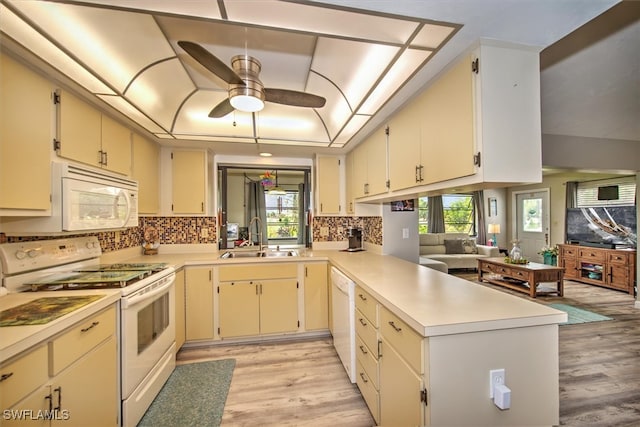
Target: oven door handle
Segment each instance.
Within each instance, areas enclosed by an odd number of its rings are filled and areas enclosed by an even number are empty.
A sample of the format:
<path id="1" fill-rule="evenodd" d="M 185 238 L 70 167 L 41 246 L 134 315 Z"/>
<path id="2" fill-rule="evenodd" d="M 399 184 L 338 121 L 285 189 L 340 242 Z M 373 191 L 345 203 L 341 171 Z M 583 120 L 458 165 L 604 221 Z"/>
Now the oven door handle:
<path id="1" fill-rule="evenodd" d="M 160 294 L 164 293 L 174 284 L 175 278 L 175 272 L 161 280 L 167 282 L 161 284 L 157 287 L 151 290 L 142 292 L 138 294 L 133 294 L 132 296 L 124 298 L 121 303 L 123 309 L 129 308 L 137 304 L 146 300 L 151 299 Z"/>

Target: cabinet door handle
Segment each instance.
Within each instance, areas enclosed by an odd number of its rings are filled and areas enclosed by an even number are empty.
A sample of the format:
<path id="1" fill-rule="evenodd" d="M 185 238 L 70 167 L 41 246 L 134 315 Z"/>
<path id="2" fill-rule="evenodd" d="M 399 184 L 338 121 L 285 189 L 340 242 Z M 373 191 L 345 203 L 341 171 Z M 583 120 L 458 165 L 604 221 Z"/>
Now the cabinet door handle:
<path id="1" fill-rule="evenodd" d="M 382 356 L 382 340 L 378 340 L 377 347 L 378 347 L 377 352 L 378 358 L 381 358 Z"/>
<path id="2" fill-rule="evenodd" d="M 401 328 L 396 326 L 393 321 L 389 321 L 388 324 L 397 332 L 399 332 L 403 329 Z"/>
<path id="3" fill-rule="evenodd" d="M 0 375 L 0 382 L 1 382 L 8 379 L 9 378 L 13 375 L 13 372 L 11 372 L 4 374 Z"/>
<path id="4" fill-rule="evenodd" d="M 367 324 L 364 320 L 363 318 L 359 318 L 359 322 L 363 325 L 361 326 L 367 326 Z"/>
<path id="5" fill-rule="evenodd" d="M 368 383 L 368 381 L 365 376 L 363 372 L 362 372 L 359 374 L 362 379 L 364 383 Z"/>
<path id="6" fill-rule="evenodd" d="M 62 409 L 61 404 L 61 388 L 60 386 L 54 389 L 54 393 L 58 393 L 57 403 L 57 407 L 54 407 L 53 410 L 55 411 L 59 411 Z"/>
<path id="7" fill-rule="evenodd" d="M 81 329 L 81 332 L 86 332 L 95 327 L 98 325 L 99 325 L 99 321 L 93 321 L 91 325 L 85 328 Z"/>
<path id="8" fill-rule="evenodd" d="M 362 353 L 364 354 L 368 354 L 367 350 L 366 349 L 363 345 L 360 345 L 359 347 Z"/>
<path id="9" fill-rule="evenodd" d="M 104 159 L 103 165 L 106 166 L 108 165 L 108 154 L 106 151 L 104 153 L 103 151 Z"/>
<path id="10" fill-rule="evenodd" d="M 359 298 L 363 301 L 365 301 L 368 299 L 362 294 L 358 294 Z"/>

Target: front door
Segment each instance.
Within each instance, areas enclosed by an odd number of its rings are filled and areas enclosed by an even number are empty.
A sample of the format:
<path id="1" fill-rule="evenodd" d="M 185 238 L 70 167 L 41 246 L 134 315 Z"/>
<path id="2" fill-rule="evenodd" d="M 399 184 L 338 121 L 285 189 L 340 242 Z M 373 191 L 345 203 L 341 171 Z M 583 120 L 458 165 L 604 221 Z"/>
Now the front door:
<path id="1" fill-rule="evenodd" d="M 541 249 L 549 244 L 549 195 L 548 190 L 540 190 L 538 191 L 523 193 L 516 193 L 516 220 L 515 239 L 518 240 L 524 257 L 530 261 L 542 263 L 544 258 L 538 253 Z"/>

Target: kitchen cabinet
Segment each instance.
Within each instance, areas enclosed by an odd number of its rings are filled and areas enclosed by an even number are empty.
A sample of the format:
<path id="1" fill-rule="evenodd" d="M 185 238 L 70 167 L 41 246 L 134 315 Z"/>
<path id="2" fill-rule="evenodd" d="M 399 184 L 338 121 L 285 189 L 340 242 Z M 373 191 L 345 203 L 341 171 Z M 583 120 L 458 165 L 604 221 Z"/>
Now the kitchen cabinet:
<path id="1" fill-rule="evenodd" d="M 360 144 L 353 151 L 353 177 L 352 189 L 354 198 L 358 198 L 377 195 L 387 192 L 388 188 L 387 183 L 387 137 L 385 129 L 379 129 Z"/>
<path id="2" fill-rule="evenodd" d="M 210 340 L 214 338 L 214 293 L 212 271 L 212 267 L 189 267 L 185 269 L 185 337 L 186 341 L 203 340 Z"/>
<path id="3" fill-rule="evenodd" d="M 175 313 L 176 323 L 175 321 L 176 329 L 176 351 L 180 349 L 186 340 L 186 304 L 185 273 L 183 268 L 175 272 Z"/>
<path id="4" fill-rule="evenodd" d="M 380 352 L 379 356 L 380 384 L 380 425 L 423 425 L 424 416 L 426 390 L 423 386 L 422 376 L 423 372 L 423 339 L 404 322 L 382 305 L 380 312 Z"/>
<path id="5" fill-rule="evenodd" d="M 57 147 L 58 156 L 62 157 L 125 175 L 131 175 L 131 131 L 123 125 L 93 107 L 67 91 L 58 90 L 57 117 L 58 140 Z"/>
<path id="6" fill-rule="evenodd" d="M 354 186 L 354 151 L 352 150 L 346 155 L 345 160 L 345 178 L 346 184 L 345 186 L 346 214 L 351 215 L 355 214 L 355 202 L 353 186 Z"/>
<path id="7" fill-rule="evenodd" d="M 328 312 L 329 306 L 328 287 L 328 266 L 326 262 L 317 262 L 313 263 L 304 263 L 304 304 L 305 330 L 321 330 L 328 329 L 328 321 L 329 317 Z"/>
<path id="8" fill-rule="evenodd" d="M 565 278 L 586 283 L 623 291 L 633 295 L 636 272 L 635 264 L 636 250 L 621 250 L 574 245 L 559 245 L 558 265 L 565 269 Z"/>
<path id="9" fill-rule="evenodd" d="M 341 210 L 340 195 L 340 179 L 341 161 L 339 157 L 331 156 L 318 156 L 316 159 L 316 175 L 315 180 L 317 192 L 317 204 L 316 213 L 320 215 L 333 214 L 340 214 Z"/>
<path id="10" fill-rule="evenodd" d="M 227 338 L 293 332 L 299 329 L 297 263 L 275 263 L 273 264 L 241 265 L 227 266 L 220 267 L 218 273 L 219 337 Z"/>
<path id="11" fill-rule="evenodd" d="M 356 351 L 356 383 L 361 391 L 364 399 L 376 423 L 380 425 L 380 390 L 379 371 L 380 341 L 378 331 L 378 302 L 359 286 L 355 289 L 355 319 Z"/>
<path id="12" fill-rule="evenodd" d="M 204 214 L 206 207 L 207 160 L 205 151 L 185 151 L 175 150 L 171 153 L 172 169 L 172 212 L 175 214 Z"/>
<path id="13" fill-rule="evenodd" d="M 393 191 L 407 188 L 422 184 L 424 180 L 424 163 L 422 159 L 422 121 L 426 119 L 423 106 L 425 94 L 423 93 L 389 120 L 389 171 L 390 189 Z"/>
<path id="14" fill-rule="evenodd" d="M 160 180 L 159 171 L 160 147 L 154 142 L 133 132 L 132 139 L 132 178 L 138 182 L 138 212 L 141 214 L 158 214 L 159 210 L 159 184 Z"/>
<path id="15" fill-rule="evenodd" d="M 52 115 L 53 111 L 52 88 L 48 81 L 4 54 L 0 54 L 0 122 L 0 215 L 26 214 L 20 211 L 28 210 L 30 215 L 50 215 L 52 135 Z"/>
<path id="16" fill-rule="evenodd" d="M 82 321 L 43 344 L 3 366 L 0 370 L 11 374 L 0 383 L 1 406 L 3 411 L 3 425 L 14 426 L 26 425 L 77 426 L 119 426 L 118 361 L 118 351 L 116 343 L 116 309 L 111 307 Z M 25 394 L 20 400 L 12 404 L 20 394 Z"/>

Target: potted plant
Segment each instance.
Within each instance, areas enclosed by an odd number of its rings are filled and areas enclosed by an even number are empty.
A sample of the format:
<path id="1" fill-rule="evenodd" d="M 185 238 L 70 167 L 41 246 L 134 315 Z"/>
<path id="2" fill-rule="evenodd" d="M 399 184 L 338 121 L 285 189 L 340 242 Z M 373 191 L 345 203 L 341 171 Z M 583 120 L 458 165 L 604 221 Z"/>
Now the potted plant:
<path id="1" fill-rule="evenodd" d="M 553 265 L 553 266 L 557 265 L 558 245 L 552 247 L 548 246 L 545 246 L 537 253 L 543 256 L 544 264 L 549 265 Z"/>

